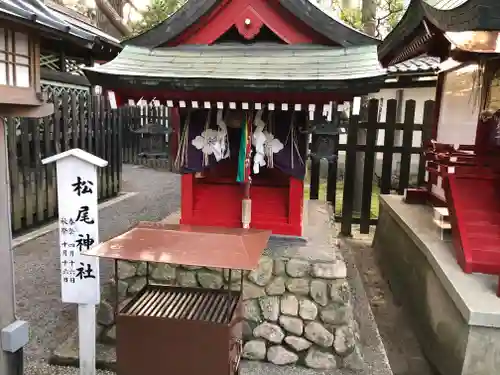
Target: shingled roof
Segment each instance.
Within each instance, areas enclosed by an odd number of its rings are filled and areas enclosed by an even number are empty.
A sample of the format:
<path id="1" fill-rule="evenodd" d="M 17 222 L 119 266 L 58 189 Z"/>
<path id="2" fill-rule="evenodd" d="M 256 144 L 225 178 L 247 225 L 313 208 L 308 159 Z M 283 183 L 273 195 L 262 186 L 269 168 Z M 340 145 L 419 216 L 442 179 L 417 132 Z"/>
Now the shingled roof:
<path id="1" fill-rule="evenodd" d="M 425 51 L 431 40 L 447 32 L 478 31 L 500 31 L 500 0 L 412 0 L 401 20 L 379 46 L 379 57 L 384 65 L 409 59 L 419 55 Z"/>
<path id="2" fill-rule="evenodd" d="M 258 44 L 250 45 L 230 44 L 210 45 L 190 45 L 151 49 L 143 47 L 128 46 L 112 61 L 100 66 L 83 69 L 91 82 L 101 82 L 112 87 L 117 87 L 132 82 L 135 87 L 142 85 L 159 89 L 182 89 L 186 90 L 223 88 L 228 89 L 235 88 L 257 90 L 321 91 L 336 90 L 336 92 L 347 90 L 357 85 L 365 88 L 370 85 L 381 85 L 387 72 L 378 64 L 376 45 L 345 48 L 309 45 Z"/>
<path id="3" fill-rule="evenodd" d="M 80 46 L 98 53 L 104 50 L 108 52 L 113 50 L 117 52 L 121 50 L 120 41 L 105 33 L 93 26 L 84 22 L 69 14 L 63 7 L 52 4 L 46 4 L 40 0 L 5 0 L 0 2 L 0 19 L 4 19 L 36 29 L 43 33 L 44 37 L 68 41 Z"/>
<path id="4" fill-rule="evenodd" d="M 430 56 L 421 56 L 397 64 L 391 65 L 387 68 L 388 76 L 405 75 L 421 75 L 436 74 L 439 68 L 440 60 L 439 58 Z"/>

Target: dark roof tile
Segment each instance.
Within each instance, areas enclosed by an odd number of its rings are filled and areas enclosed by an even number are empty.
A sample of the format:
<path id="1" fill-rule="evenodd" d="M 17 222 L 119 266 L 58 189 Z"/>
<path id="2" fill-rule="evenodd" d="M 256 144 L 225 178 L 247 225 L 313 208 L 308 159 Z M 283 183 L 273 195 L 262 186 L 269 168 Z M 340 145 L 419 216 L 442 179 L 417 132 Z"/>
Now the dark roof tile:
<path id="1" fill-rule="evenodd" d="M 437 72 L 440 62 L 439 58 L 435 57 L 427 56 L 421 56 L 393 65 L 389 66 L 387 69 L 389 75 L 412 74 L 417 74 L 426 73 Z"/>
<path id="2" fill-rule="evenodd" d="M 41 0 L 4 0 L 0 2 L 0 19 L 9 19 L 13 21 L 21 22 L 34 28 L 67 38 L 72 40 L 91 49 L 95 42 L 106 44 L 115 48 L 121 48 L 118 40 L 94 27 L 85 23 L 58 9 L 53 9 Z"/>

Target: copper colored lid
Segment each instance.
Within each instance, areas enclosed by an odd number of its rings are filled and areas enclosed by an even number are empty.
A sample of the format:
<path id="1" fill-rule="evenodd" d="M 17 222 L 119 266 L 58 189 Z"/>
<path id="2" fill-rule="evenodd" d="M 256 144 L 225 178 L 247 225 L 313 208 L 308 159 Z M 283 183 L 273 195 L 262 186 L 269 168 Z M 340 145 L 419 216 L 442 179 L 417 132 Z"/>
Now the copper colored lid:
<path id="1" fill-rule="evenodd" d="M 129 260 L 208 267 L 251 270 L 256 268 L 262 253 L 266 246 L 272 231 L 251 229 L 208 227 L 147 222 L 140 222 L 137 226 L 119 236 L 98 245 L 81 254 L 84 255 L 123 260 Z"/>

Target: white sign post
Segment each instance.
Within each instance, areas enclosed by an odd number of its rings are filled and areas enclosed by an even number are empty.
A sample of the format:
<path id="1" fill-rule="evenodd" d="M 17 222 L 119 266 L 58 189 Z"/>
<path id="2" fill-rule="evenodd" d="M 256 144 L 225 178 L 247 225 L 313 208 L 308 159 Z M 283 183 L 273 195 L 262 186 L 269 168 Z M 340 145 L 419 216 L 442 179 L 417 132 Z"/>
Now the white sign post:
<path id="1" fill-rule="evenodd" d="M 95 334 L 96 306 L 100 301 L 99 258 L 81 255 L 80 251 L 85 251 L 99 243 L 98 234 L 98 200 L 97 167 L 105 167 L 108 163 L 104 160 L 97 157 L 80 149 L 73 149 L 42 160 L 43 165 L 56 161 L 58 202 L 61 281 L 62 302 L 78 304 L 79 343 L 80 375 L 95 375 L 95 353 L 96 339 Z"/>

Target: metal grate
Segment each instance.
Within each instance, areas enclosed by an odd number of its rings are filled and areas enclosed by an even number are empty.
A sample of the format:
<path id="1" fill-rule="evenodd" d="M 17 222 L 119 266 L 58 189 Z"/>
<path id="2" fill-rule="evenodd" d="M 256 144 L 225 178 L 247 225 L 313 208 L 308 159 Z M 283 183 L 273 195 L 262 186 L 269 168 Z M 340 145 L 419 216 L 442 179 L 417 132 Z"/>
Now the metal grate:
<path id="1" fill-rule="evenodd" d="M 201 289 L 181 289 L 164 287 L 146 288 L 137 299 L 122 312 L 122 314 L 133 316 L 138 316 L 159 317 L 169 319 L 178 319 L 207 321 L 215 323 L 222 323 L 230 321 L 239 299 L 239 293 L 217 291 Z"/>

